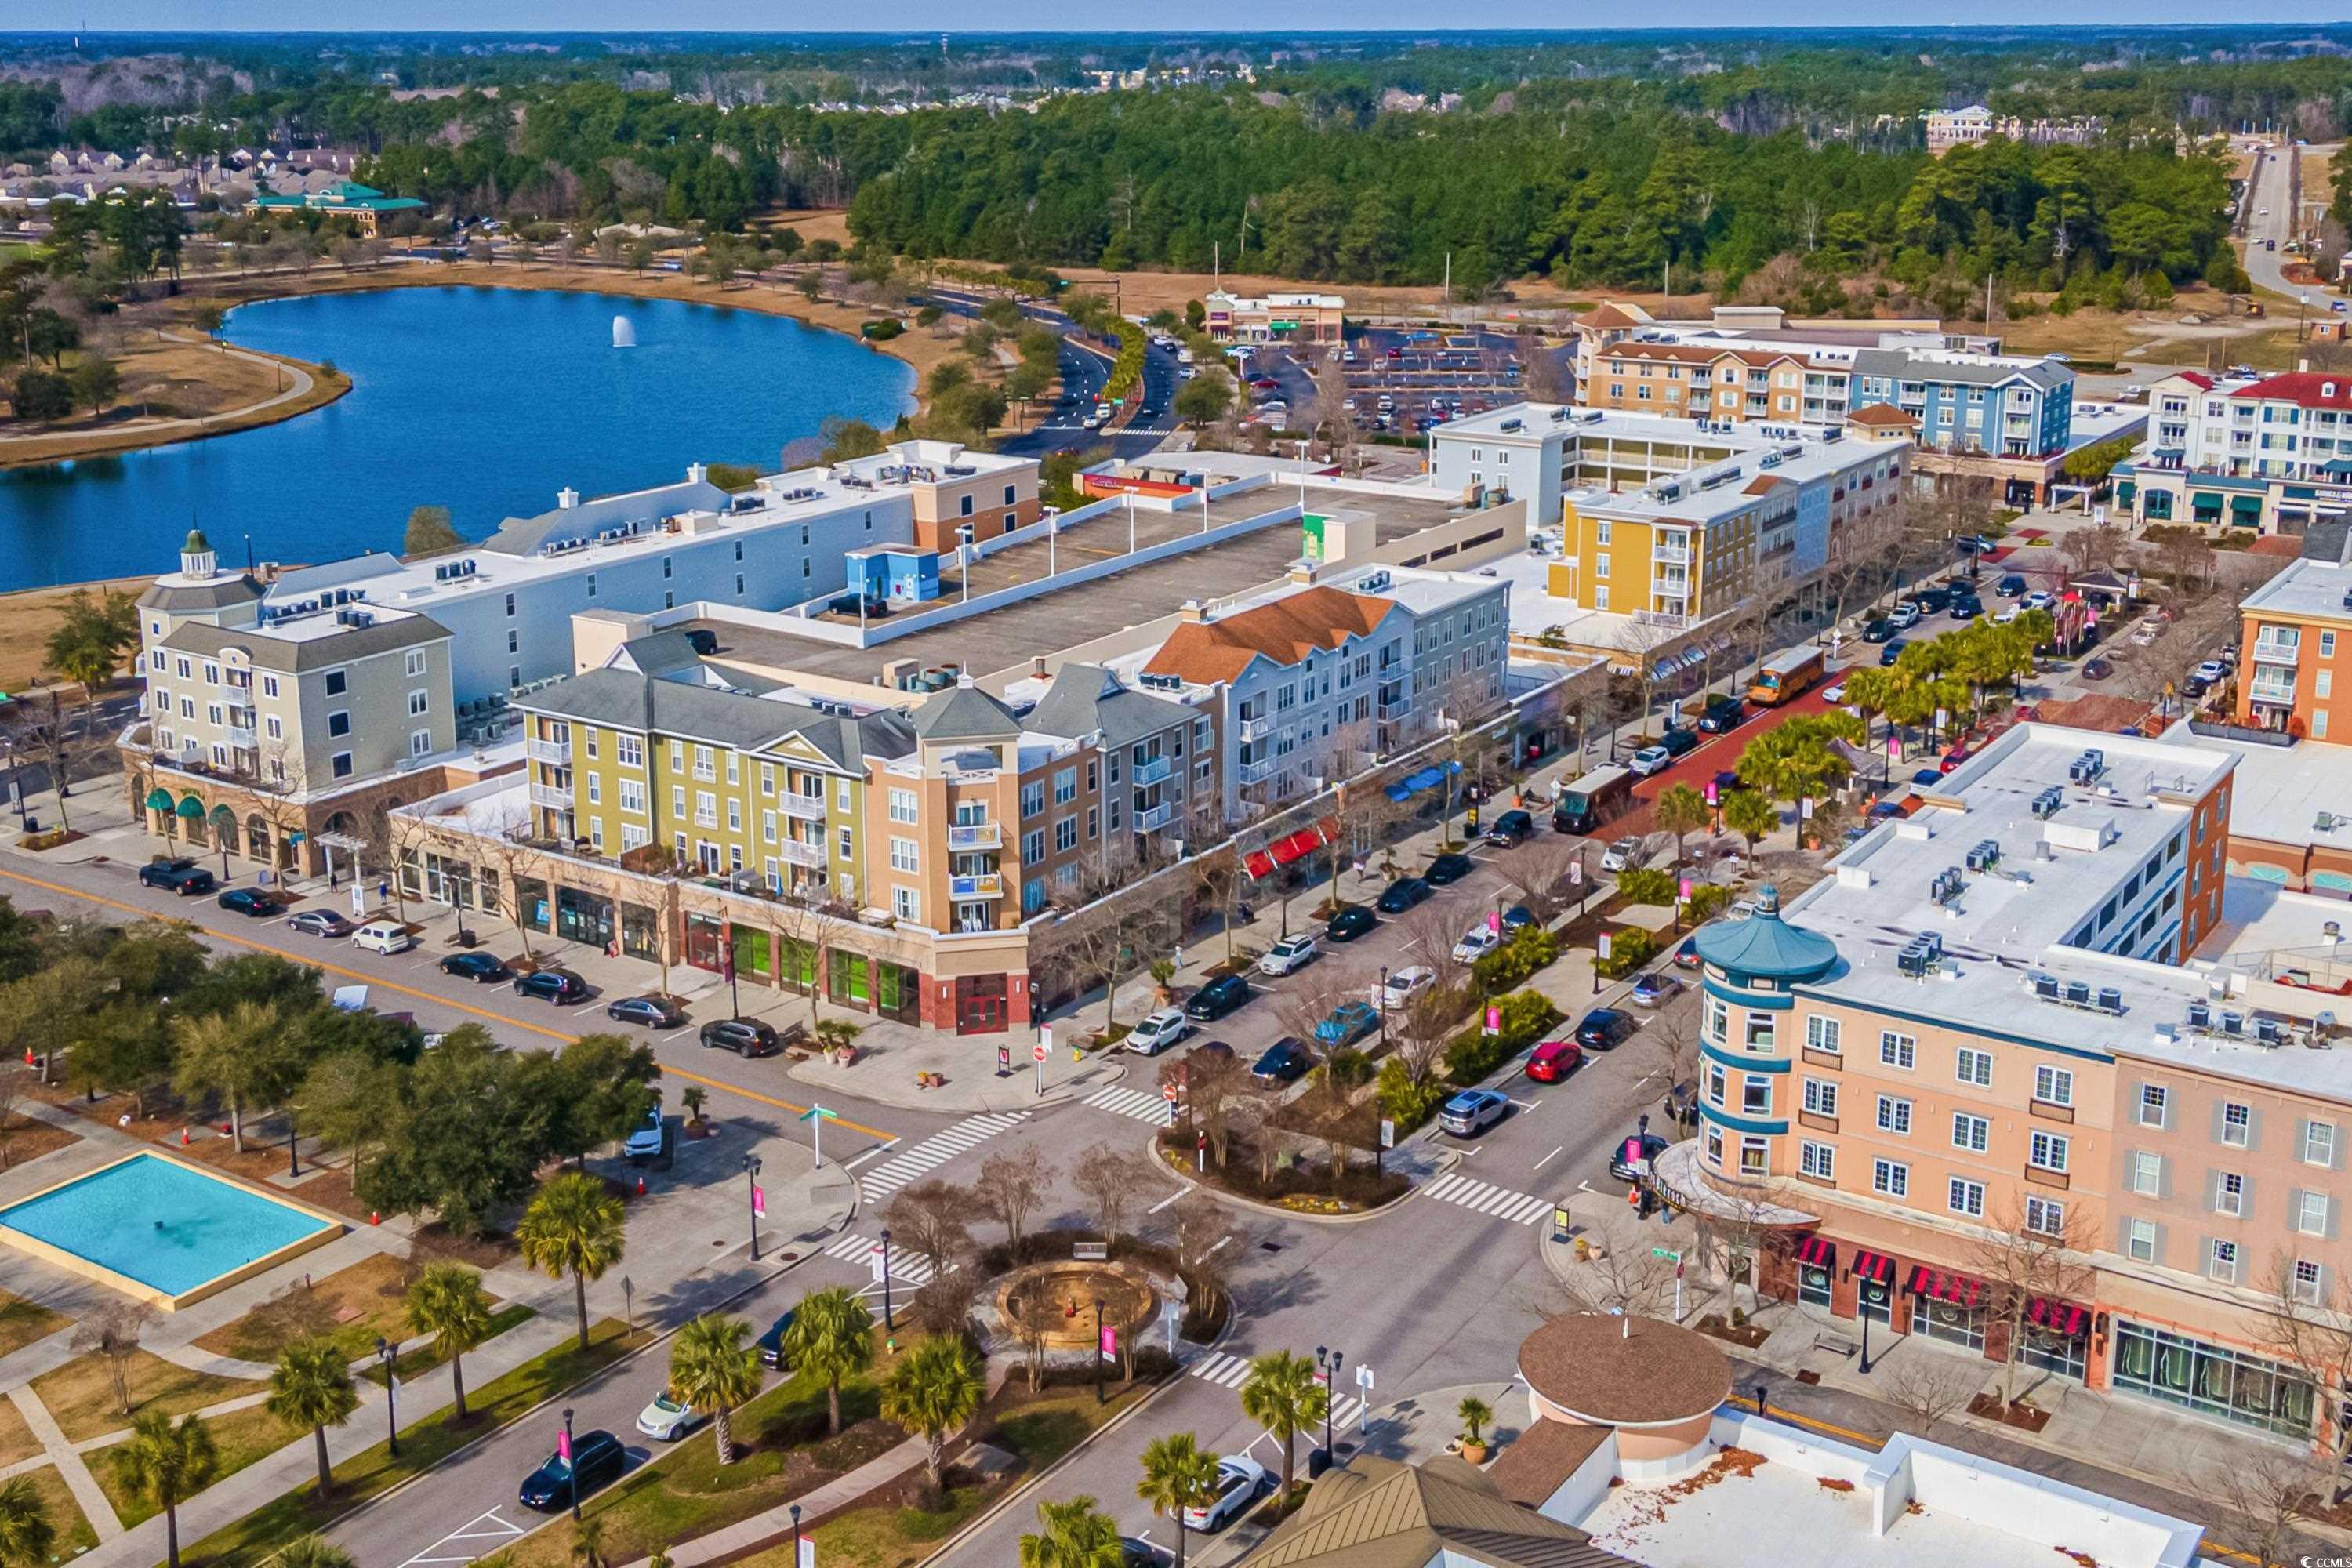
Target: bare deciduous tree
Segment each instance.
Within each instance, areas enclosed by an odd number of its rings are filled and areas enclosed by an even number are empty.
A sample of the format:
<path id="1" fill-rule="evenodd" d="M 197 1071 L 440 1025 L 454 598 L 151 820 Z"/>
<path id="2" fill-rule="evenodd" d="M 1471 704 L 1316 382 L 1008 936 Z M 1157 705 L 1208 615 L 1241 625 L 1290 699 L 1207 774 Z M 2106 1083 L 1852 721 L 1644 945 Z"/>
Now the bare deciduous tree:
<path id="1" fill-rule="evenodd" d="M 967 1189 L 937 1178 L 905 1186 L 891 1200 L 881 1214 L 898 1247 L 922 1255 L 932 1262 L 936 1273 L 944 1273 L 973 1250 L 969 1226 L 981 1211 L 975 1196 Z"/>
<path id="2" fill-rule="evenodd" d="M 1968 1404 L 1985 1380 L 1981 1363 L 1960 1362 L 1940 1356 L 1920 1354 L 1914 1351 L 1887 1370 L 1878 1384 L 1878 1394 L 1916 1422 L 1919 1434 L 1932 1437 L 1936 1426 Z"/>
<path id="3" fill-rule="evenodd" d="M 1622 1313 L 1664 1320 L 1669 1316 L 1674 1295 L 1675 1263 L 1654 1256 L 1646 1232 L 1620 1207 L 1607 1212 L 1597 1223 L 1587 1225 L 1580 1238 L 1589 1244 L 1589 1257 L 1570 1261 L 1555 1280 L 1568 1312 Z"/>
<path id="4" fill-rule="evenodd" d="M 154 1310 L 142 1301 L 111 1300 L 81 1322 L 71 1342 L 74 1350 L 98 1353 L 105 1362 L 119 1414 L 128 1417 L 132 1410 L 127 1377 L 131 1362 L 139 1353 L 142 1336 L 155 1319 Z"/>
<path id="5" fill-rule="evenodd" d="M 1131 1152 L 1099 1142 L 1080 1152 L 1072 1169 L 1072 1182 L 1087 1204 L 1105 1240 L 1116 1248 L 1128 1217 L 1148 1190 L 1154 1174 L 1152 1165 Z"/>
<path id="6" fill-rule="evenodd" d="M 1566 906 L 1570 868 L 1579 859 L 1579 847 L 1558 837 L 1530 837 L 1497 858 L 1499 867 L 1507 883 L 1541 923 L 1549 924 Z"/>
<path id="7" fill-rule="evenodd" d="M 806 990 L 812 1030 L 820 1022 L 819 1003 L 825 987 L 830 954 L 857 924 L 850 906 L 834 900 L 826 889 L 812 889 L 808 897 L 783 900 L 773 906 L 771 920 L 780 937 L 777 967 L 780 984 L 786 984 L 787 965 L 794 949 L 806 955 L 809 977 Z"/>
<path id="8" fill-rule="evenodd" d="M 2244 1556 L 2263 1565 L 2296 1560 L 2304 1525 L 2322 1516 L 2331 1480 L 2330 1468 L 2318 1463 L 2307 1451 L 2243 1444 L 2226 1465 L 2210 1465 L 2198 1479 L 2197 1491 L 2219 1507 L 2218 1531 Z"/>
<path id="9" fill-rule="evenodd" d="M 1196 1191 L 1181 1199 L 1169 1215 L 1175 1233 L 1178 1272 L 1189 1289 L 1189 1303 L 1197 1314 L 1213 1313 L 1225 1294 L 1226 1275 L 1219 1248 L 1232 1233 L 1228 1213 L 1214 1200 Z"/>
<path id="10" fill-rule="evenodd" d="M 1051 1194 L 1056 1173 L 1037 1147 L 1032 1146 L 988 1156 L 981 1164 L 976 1196 L 990 1215 L 1006 1227 L 1008 1249 L 1015 1263 L 1019 1260 L 1024 1227 L 1029 1215 Z"/>
<path id="11" fill-rule="evenodd" d="M 2096 1231 L 2091 1209 L 2082 1201 L 2041 1204 L 2033 1212 L 2042 1224 L 2029 1228 L 2027 1200 L 2012 1195 L 1987 1222 L 1989 1228 L 1967 1246 L 1969 1267 L 1988 1286 L 1990 1314 L 2007 1321 L 2008 1355 L 2001 1377 L 2003 1405 L 2014 1404 L 2016 1373 L 2024 1343 L 2027 1317 L 2031 1303 L 2038 1298 L 2059 1301 L 2085 1299 L 2096 1285 L 2096 1272 L 2083 1261 Z"/>
<path id="12" fill-rule="evenodd" d="M 1238 1110 L 1253 1097 L 1256 1085 L 1240 1057 L 1196 1050 L 1163 1064 L 1160 1072 L 1160 1082 L 1176 1084 L 1188 1122 L 1209 1138 L 1209 1154 L 1222 1169 L 1226 1162 Z"/>
<path id="13" fill-rule="evenodd" d="M 2257 1341 L 2283 1362 L 2305 1369 L 2319 1390 L 2352 1388 L 2352 1285 L 2346 1282 L 2341 1270 L 2327 1270 L 2334 1287 L 2316 1300 L 2297 1279 L 2294 1261 L 2282 1251 L 2274 1256 L 2263 1285 L 2270 1301 Z M 2352 1421 L 2337 1420 L 2329 1425 L 2331 1455 L 2337 1476 L 2352 1455 Z M 2341 1498 L 2341 1483 L 2331 1489 L 2331 1497 Z"/>

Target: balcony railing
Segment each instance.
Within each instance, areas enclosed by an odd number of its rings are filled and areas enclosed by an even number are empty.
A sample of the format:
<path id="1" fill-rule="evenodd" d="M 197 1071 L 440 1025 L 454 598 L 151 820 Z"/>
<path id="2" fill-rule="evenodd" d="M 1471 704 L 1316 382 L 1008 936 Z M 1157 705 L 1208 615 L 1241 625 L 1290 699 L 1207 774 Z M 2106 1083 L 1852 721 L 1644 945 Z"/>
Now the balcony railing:
<path id="1" fill-rule="evenodd" d="M 1001 899 L 1003 895 L 1003 880 L 1000 873 L 950 876 L 950 889 L 951 900 L 961 901 Z"/>
<path id="2" fill-rule="evenodd" d="M 781 846 L 782 858 L 789 863 L 804 867 L 822 868 L 827 864 L 824 844 L 786 839 Z"/>
<path id="3" fill-rule="evenodd" d="M 1172 773 L 1172 759 L 1164 755 L 1154 757 L 1133 767 L 1132 781 L 1137 787 L 1147 787 L 1166 781 Z"/>
<path id="4" fill-rule="evenodd" d="M 2258 636 L 2252 646 L 2252 658 L 2259 663 L 2279 663 L 2293 666 L 2299 662 L 2299 637 L 2284 637 L 2278 638 Z"/>
<path id="5" fill-rule="evenodd" d="M 960 851 L 1001 848 L 1003 844 L 1002 824 L 989 823 L 952 825 L 949 830 L 948 841 L 950 849 Z"/>
<path id="6" fill-rule="evenodd" d="M 1137 832 L 1154 832 L 1169 825 L 1175 818 L 1173 803 L 1165 803 L 1150 808 L 1138 810 L 1134 813 L 1134 827 Z"/>
<path id="7" fill-rule="evenodd" d="M 1237 779 L 1244 784 L 1254 784 L 1273 777 L 1282 770 L 1282 760 L 1269 757 L 1240 764 L 1237 770 Z"/>
<path id="8" fill-rule="evenodd" d="M 559 741 L 531 738 L 527 741 L 526 751 L 530 760 L 567 767 L 572 760 L 572 743 L 568 740 Z"/>
<path id="9" fill-rule="evenodd" d="M 1385 702 L 1379 705 L 1378 715 L 1381 721 L 1386 722 L 1399 721 L 1410 717 L 1413 711 L 1413 703 L 1409 698 L 1392 702 Z"/>
<path id="10" fill-rule="evenodd" d="M 826 815 L 825 802 L 822 795 L 814 796 L 787 792 L 780 797 L 782 812 L 789 817 L 804 821 L 824 821 Z"/>
<path id="11" fill-rule="evenodd" d="M 1256 718 L 1244 718 L 1237 721 L 1236 731 L 1238 738 L 1244 742 L 1255 741 L 1271 735 L 1275 728 L 1274 721 L 1268 715 Z"/>
<path id="12" fill-rule="evenodd" d="M 569 787 L 533 781 L 529 786 L 529 797 L 531 805 L 554 809 L 570 809 L 573 804 L 574 791 Z"/>
<path id="13" fill-rule="evenodd" d="M 1662 545 L 1654 548 L 1653 557 L 1654 563 L 1669 564 L 1686 565 L 1692 562 L 1692 553 L 1689 548 Z"/>
<path id="14" fill-rule="evenodd" d="M 253 750 L 258 745 L 255 730 L 249 727 L 229 726 L 225 728 L 225 734 L 227 743 L 233 748 Z"/>

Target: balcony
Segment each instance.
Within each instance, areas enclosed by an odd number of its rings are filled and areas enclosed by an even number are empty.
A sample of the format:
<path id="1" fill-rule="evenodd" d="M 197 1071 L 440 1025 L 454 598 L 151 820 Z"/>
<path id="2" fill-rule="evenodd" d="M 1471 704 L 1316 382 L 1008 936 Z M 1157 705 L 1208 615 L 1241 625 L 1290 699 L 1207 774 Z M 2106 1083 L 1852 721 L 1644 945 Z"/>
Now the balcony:
<path id="1" fill-rule="evenodd" d="M 787 838 L 781 846 L 782 859 L 790 864 L 805 867 L 823 868 L 827 864 L 825 847 L 822 842 L 809 842 Z"/>
<path id="2" fill-rule="evenodd" d="M 1282 760 L 1269 757 L 1255 762 L 1240 763 L 1236 775 L 1239 782 L 1244 784 L 1259 783 L 1273 777 L 1282 772 Z"/>
<path id="3" fill-rule="evenodd" d="M 1686 547 L 1662 545 L 1655 546 L 1653 552 L 1654 563 L 1688 565 L 1692 560 L 1692 552 Z"/>
<path id="4" fill-rule="evenodd" d="M 2292 677 L 2276 678 L 2273 671 L 2263 669 L 2256 672 L 2247 689 L 2247 696 L 2251 703 L 2291 708 L 2294 702 L 2294 681 Z"/>
<path id="5" fill-rule="evenodd" d="M 1409 699 L 1402 699 L 1398 700 L 1380 703 L 1377 710 L 1379 719 L 1384 722 L 1394 722 L 1402 721 L 1410 717 L 1414 710 L 1412 701 Z"/>
<path id="6" fill-rule="evenodd" d="M 1274 732 L 1275 722 L 1270 717 L 1242 718 L 1236 723 L 1236 735 L 1242 742 L 1250 742 L 1266 738 Z"/>
<path id="7" fill-rule="evenodd" d="M 571 787 L 532 781 L 529 787 L 529 799 L 533 805 L 560 810 L 569 810 L 573 804 L 574 793 Z"/>
<path id="8" fill-rule="evenodd" d="M 2266 633 L 2258 635 L 2252 645 L 2252 658 L 2256 663 L 2278 663 L 2292 667 L 2299 663 L 2299 636 L 2272 637 Z"/>
<path id="9" fill-rule="evenodd" d="M 971 851 L 1000 849 L 1003 844 L 1003 826 L 998 823 L 956 824 L 949 828 L 948 844 L 950 851 Z"/>
<path id="10" fill-rule="evenodd" d="M 526 750 L 527 755 L 531 761 L 544 763 L 559 766 L 569 766 L 572 759 L 572 744 L 569 740 L 552 741 L 534 737 L 527 740 Z"/>
<path id="11" fill-rule="evenodd" d="M 952 900 L 962 901 L 1001 899 L 1003 895 L 1003 880 L 1000 872 L 970 875 L 951 876 L 950 879 L 950 893 Z"/>
<path id="12" fill-rule="evenodd" d="M 1155 832 L 1168 826 L 1174 819 L 1174 806 L 1172 803 L 1165 803 L 1152 807 L 1135 811 L 1133 815 L 1134 829 L 1139 833 Z"/>
<path id="13" fill-rule="evenodd" d="M 257 747 L 257 731 L 252 728 L 231 725 L 225 728 L 225 738 L 231 748 L 251 751 Z"/>
<path id="14" fill-rule="evenodd" d="M 787 792 L 779 797 L 782 809 L 787 817 L 803 821 L 823 822 L 826 815 L 825 801 L 822 795 L 808 795 Z"/>
<path id="15" fill-rule="evenodd" d="M 1142 788 L 1160 784 L 1171 777 L 1173 770 L 1171 758 L 1161 754 L 1134 766 L 1132 770 L 1131 782 L 1136 787 Z"/>

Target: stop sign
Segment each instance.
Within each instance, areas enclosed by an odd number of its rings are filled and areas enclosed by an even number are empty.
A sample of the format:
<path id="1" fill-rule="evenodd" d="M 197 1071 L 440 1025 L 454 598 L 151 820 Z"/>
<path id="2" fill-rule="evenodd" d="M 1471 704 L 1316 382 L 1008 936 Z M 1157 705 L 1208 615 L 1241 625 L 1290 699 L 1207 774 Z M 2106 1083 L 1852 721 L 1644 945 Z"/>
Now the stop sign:
<path id="1" fill-rule="evenodd" d="M 1033 1056 L 1035 1060 L 1042 1063 L 1047 1059 L 1049 1053 L 1047 1046 L 1041 1042 L 1033 1047 Z"/>

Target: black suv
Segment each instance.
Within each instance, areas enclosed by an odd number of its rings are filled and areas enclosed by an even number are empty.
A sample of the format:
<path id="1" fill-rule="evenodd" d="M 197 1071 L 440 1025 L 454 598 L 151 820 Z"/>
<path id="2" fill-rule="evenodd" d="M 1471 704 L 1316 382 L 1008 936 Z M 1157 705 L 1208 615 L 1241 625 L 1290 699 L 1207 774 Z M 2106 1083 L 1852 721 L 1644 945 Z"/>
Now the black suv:
<path id="1" fill-rule="evenodd" d="M 445 973 L 471 979 L 478 984 L 488 984 L 509 978 L 511 973 L 508 965 L 492 954 L 479 952 L 464 952 L 445 956 L 438 963 L 439 969 Z"/>
<path id="2" fill-rule="evenodd" d="M 1210 982 L 1198 989 L 1186 1002 L 1183 1009 L 1187 1017 L 1199 1021 L 1214 1020 L 1234 1011 L 1248 1002 L 1254 994 L 1247 981 L 1239 974 L 1229 974 Z"/>
<path id="3" fill-rule="evenodd" d="M 558 1006 L 584 999 L 589 992 L 586 981 L 575 973 L 561 969 L 544 969 L 517 978 L 514 983 L 514 993 L 519 995 L 541 997 Z"/>
<path id="4" fill-rule="evenodd" d="M 1608 1051 L 1633 1033 L 1635 1025 L 1631 1016 L 1616 1009 L 1601 1008 L 1590 1012 L 1574 1030 L 1573 1037 L 1577 1044 L 1589 1050 Z"/>
<path id="5" fill-rule="evenodd" d="M 1697 730 L 1711 734 L 1724 732 L 1737 726 L 1747 716 L 1744 702 L 1738 696 L 1717 695 L 1708 700 L 1697 721 Z"/>
<path id="6" fill-rule="evenodd" d="M 1459 880 L 1472 872 L 1476 865 L 1467 855 L 1457 853 L 1442 854 L 1433 860 L 1423 874 L 1423 879 L 1432 886 L 1445 886 Z"/>
<path id="7" fill-rule="evenodd" d="M 754 1342 L 763 1365 L 779 1369 L 782 1364 L 782 1342 L 796 1316 L 797 1308 L 785 1310 Z"/>
<path id="8" fill-rule="evenodd" d="M 1428 898 L 1432 892 L 1429 884 L 1421 878 L 1402 877 L 1391 883 L 1377 897 L 1376 907 L 1381 912 L 1397 914 L 1405 912 Z"/>
<path id="9" fill-rule="evenodd" d="M 1660 737 L 1659 744 L 1666 751 L 1670 758 L 1679 758 L 1696 749 L 1700 742 L 1699 731 L 1687 728 L 1677 726 L 1665 729 Z"/>
<path id="10" fill-rule="evenodd" d="M 1486 840 L 1499 847 L 1512 847 L 1536 832 L 1536 823 L 1532 815 L 1525 810 L 1515 809 L 1506 812 L 1496 818 L 1486 835 Z"/>
<path id="11" fill-rule="evenodd" d="M 724 1047 L 748 1058 L 774 1055 L 781 1047 L 779 1035 L 771 1025 L 757 1019 L 729 1018 L 706 1021 L 699 1032 L 700 1042 L 706 1047 Z"/>
<path id="12" fill-rule="evenodd" d="M 518 1497 L 522 1505 L 541 1512 L 560 1512 L 621 1476 L 626 1466 L 625 1449 L 614 1433 L 599 1429 L 578 1435 L 572 1442 L 572 1458 L 568 1463 L 559 1455 L 551 1455 L 522 1482 Z"/>

